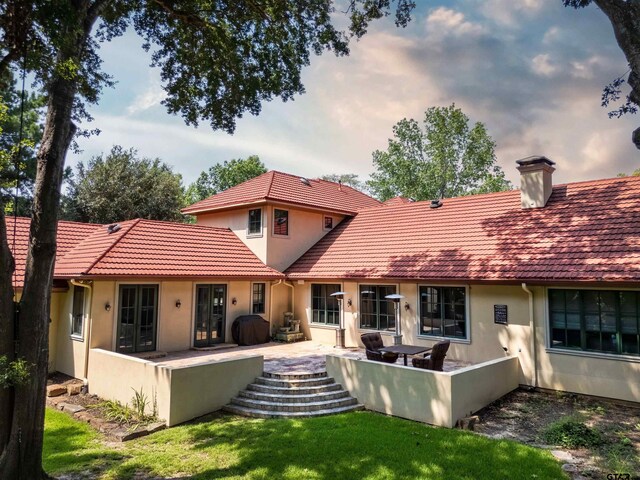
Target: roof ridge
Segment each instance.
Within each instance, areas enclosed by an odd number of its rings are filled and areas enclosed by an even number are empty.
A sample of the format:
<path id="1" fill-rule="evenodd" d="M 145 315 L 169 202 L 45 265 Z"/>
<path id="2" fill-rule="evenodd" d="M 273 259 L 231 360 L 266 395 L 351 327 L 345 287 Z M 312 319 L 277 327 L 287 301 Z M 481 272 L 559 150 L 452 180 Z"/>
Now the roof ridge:
<path id="1" fill-rule="evenodd" d="M 283 172 L 278 172 L 274 170 L 272 170 L 267 173 L 271 173 L 271 177 L 269 183 L 269 187 L 268 185 L 267 191 L 264 198 L 269 198 L 273 184 L 274 178 L 276 173 L 281 173 Z"/>
<path id="2" fill-rule="evenodd" d="M 192 223 L 188 223 L 175 221 L 150 219 L 139 218 L 135 220 L 139 220 L 143 223 L 156 223 L 172 225 L 177 226 L 184 226 L 190 228 L 206 229 L 210 230 L 227 231 L 231 231 L 230 227 L 221 227 Z"/>
<path id="3" fill-rule="evenodd" d="M 560 184 L 554 184 L 553 187 L 562 187 L 572 185 L 579 185 L 590 184 L 605 183 L 615 181 L 640 181 L 640 176 L 634 175 L 627 175 L 623 176 L 619 176 L 600 179 L 585 180 L 574 182 L 568 182 Z"/>
<path id="4" fill-rule="evenodd" d="M 143 219 L 139 218 L 134 220 L 127 230 L 122 233 L 110 246 L 106 248 L 104 252 L 100 255 L 97 258 L 82 274 L 86 275 L 95 267 L 97 263 L 103 259 L 130 231 Z"/>

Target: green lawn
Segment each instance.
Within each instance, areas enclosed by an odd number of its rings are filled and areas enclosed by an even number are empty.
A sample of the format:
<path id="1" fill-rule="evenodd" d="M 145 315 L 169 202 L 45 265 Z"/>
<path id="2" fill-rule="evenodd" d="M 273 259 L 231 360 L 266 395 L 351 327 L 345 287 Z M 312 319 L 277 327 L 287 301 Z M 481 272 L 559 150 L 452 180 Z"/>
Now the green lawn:
<path id="1" fill-rule="evenodd" d="M 176 427 L 118 446 L 109 446 L 89 427 L 60 412 L 48 410 L 46 418 L 44 463 L 48 473 L 90 472 L 90 478 L 125 479 L 141 474 L 164 478 L 187 477 L 191 479 L 332 479 L 511 479 L 555 479 L 566 478 L 555 460 L 547 452 L 508 441 L 496 441 L 462 431 L 434 428 L 408 421 L 367 412 L 359 412 L 328 417 L 294 420 L 252 420 L 220 414 L 211 416 L 199 422 Z"/>

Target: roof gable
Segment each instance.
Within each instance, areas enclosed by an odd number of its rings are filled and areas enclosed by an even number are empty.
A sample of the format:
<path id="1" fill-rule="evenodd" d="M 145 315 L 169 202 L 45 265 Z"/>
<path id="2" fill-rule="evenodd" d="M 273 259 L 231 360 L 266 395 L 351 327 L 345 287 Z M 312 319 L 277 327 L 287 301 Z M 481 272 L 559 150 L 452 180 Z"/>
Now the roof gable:
<path id="1" fill-rule="evenodd" d="M 318 179 L 305 179 L 301 177 L 276 171 L 271 171 L 242 183 L 194 204 L 182 210 L 183 213 L 192 214 L 218 210 L 238 206 L 268 201 L 284 203 L 352 215 L 361 209 L 381 205 L 379 201 L 351 187 L 337 183 Z"/>

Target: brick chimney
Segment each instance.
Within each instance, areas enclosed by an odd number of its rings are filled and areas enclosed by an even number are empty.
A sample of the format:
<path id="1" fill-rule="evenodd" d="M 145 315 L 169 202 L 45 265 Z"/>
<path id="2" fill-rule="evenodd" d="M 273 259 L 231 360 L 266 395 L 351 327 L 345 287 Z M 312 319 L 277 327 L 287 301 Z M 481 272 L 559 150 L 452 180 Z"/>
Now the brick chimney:
<path id="1" fill-rule="evenodd" d="M 534 208 L 540 208 L 545 206 L 552 192 L 552 175 L 555 170 L 554 166 L 554 162 L 543 156 L 531 156 L 515 161 L 518 165 L 517 169 L 520 173 L 521 183 L 521 205 L 523 209 Z"/>

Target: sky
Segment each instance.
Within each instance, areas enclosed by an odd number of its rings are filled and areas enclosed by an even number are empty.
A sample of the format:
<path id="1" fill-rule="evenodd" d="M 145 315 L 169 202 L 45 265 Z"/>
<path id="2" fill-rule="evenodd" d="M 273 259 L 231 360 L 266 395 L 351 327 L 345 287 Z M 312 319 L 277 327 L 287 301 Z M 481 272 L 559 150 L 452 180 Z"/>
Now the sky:
<path id="1" fill-rule="evenodd" d="M 557 163 L 554 184 L 611 177 L 640 168 L 640 153 L 631 142 L 631 132 L 640 124 L 640 114 L 610 120 L 600 103 L 602 87 L 628 70 L 627 62 L 616 43 L 608 18 L 593 5 L 578 11 L 562 7 L 561 0 L 486 0 L 432 1 L 416 0 L 418 6 L 407 29 L 395 27 L 392 16 L 374 23 L 361 41 L 352 43 L 350 56 L 337 58 L 330 52 L 312 58 L 302 77 L 307 92 L 286 103 L 277 99 L 264 104 L 259 116 L 248 115 L 238 120 L 234 135 L 212 130 L 206 123 L 197 128 L 186 126 L 180 117 L 168 114 L 160 102 L 164 97 L 158 71 L 149 67 L 150 57 L 142 50 L 139 38 L 132 31 L 102 46 L 103 68 L 118 82 L 115 88 L 105 90 L 99 104 L 88 108 L 95 120 L 88 127 L 101 129 L 101 135 L 78 141 L 83 153 L 68 155 L 69 166 L 111 149 L 113 144 L 136 148 L 142 156 L 162 159 L 182 175 L 186 186 L 215 163 L 256 154 L 268 168 L 313 178 L 332 173 L 355 173 L 365 180 L 373 172 L 372 151 L 386 148 L 394 124 L 405 117 L 421 120 L 427 107 L 457 104 L 473 122 L 483 122 L 496 143 L 497 161 L 513 184 L 519 185 L 515 160 L 531 155 L 544 155 Z"/>

